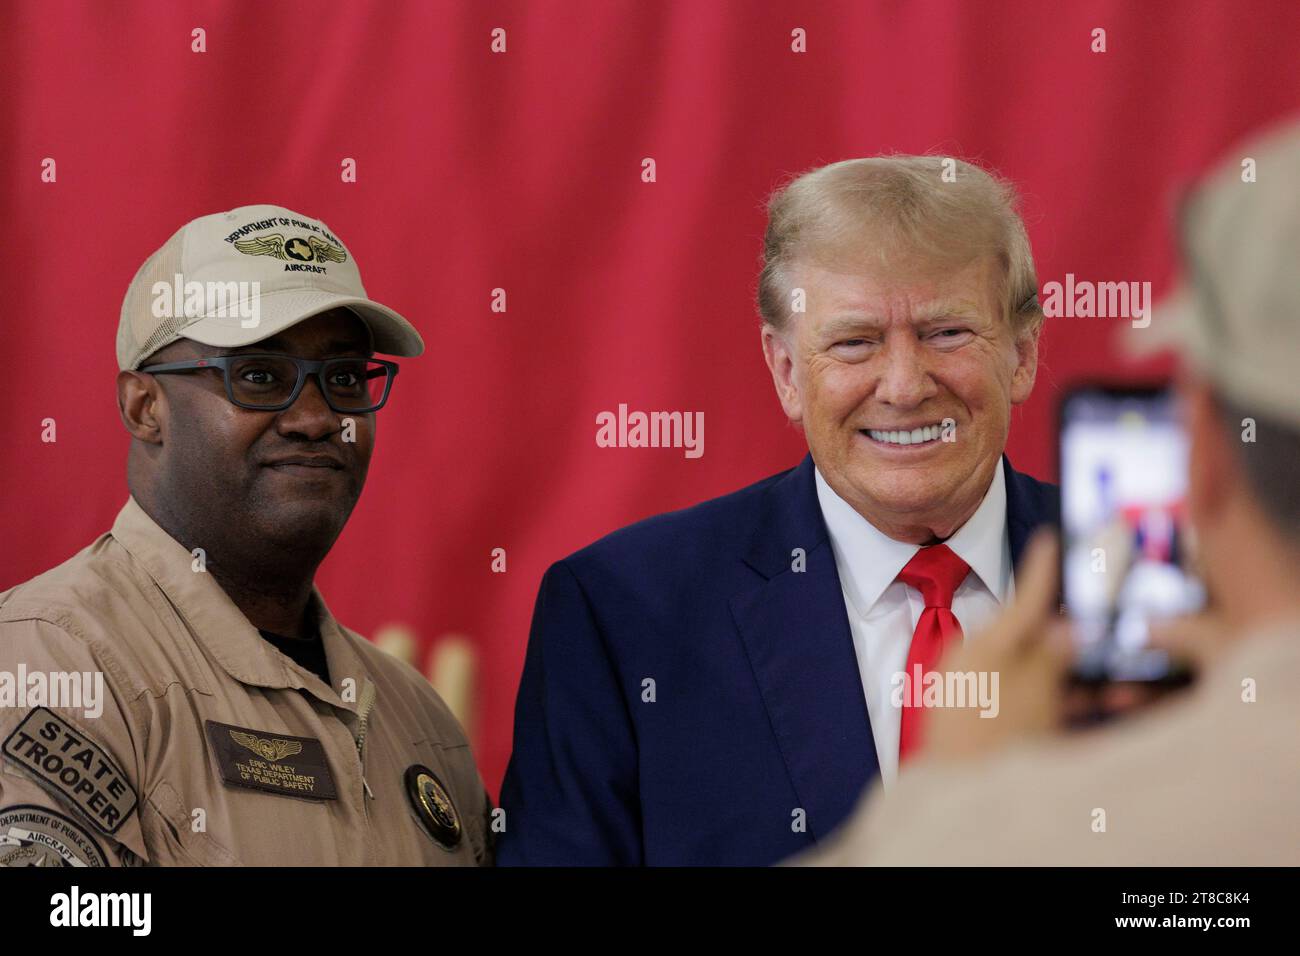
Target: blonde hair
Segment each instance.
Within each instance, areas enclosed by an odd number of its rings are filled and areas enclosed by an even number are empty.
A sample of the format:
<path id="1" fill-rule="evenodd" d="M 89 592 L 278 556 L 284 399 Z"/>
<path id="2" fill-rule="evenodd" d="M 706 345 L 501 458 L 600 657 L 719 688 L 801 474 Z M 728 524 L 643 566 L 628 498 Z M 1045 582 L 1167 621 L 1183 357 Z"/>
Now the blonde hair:
<path id="1" fill-rule="evenodd" d="M 783 330 L 791 307 L 790 268 L 796 263 L 832 264 L 875 260 L 885 266 L 898 262 L 897 256 L 917 255 L 936 266 L 965 263 L 983 255 L 994 255 L 1002 267 L 1005 316 L 1017 333 L 1036 332 L 1043 318 L 1037 298 L 1037 279 L 1028 237 L 1017 209 L 1018 201 L 1014 186 L 974 164 L 938 156 L 899 155 L 845 160 L 805 172 L 774 192 L 769 201 L 757 301 L 762 321 Z M 953 176 L 944 181 L 947 163 Z"/>

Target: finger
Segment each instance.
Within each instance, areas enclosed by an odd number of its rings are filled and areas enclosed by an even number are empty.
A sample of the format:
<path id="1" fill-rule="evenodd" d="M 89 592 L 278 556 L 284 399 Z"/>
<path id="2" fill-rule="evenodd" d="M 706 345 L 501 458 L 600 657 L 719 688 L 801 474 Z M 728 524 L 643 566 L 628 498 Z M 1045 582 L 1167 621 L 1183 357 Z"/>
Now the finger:
<path id="1" fill-rule="evenodd" d="M 1056 537 L 1053 531 L 1040 531 L 1028 542 L 1016 579 L 1015 599 L 1001 613 L 972 639 L 965 640 L 949 649 L 941 662 L 941 668 L 948 670 L 984 670 L 1004 664 L 1022 654 L 1022 649 L 1032 647 L 1043 635 L 1056 609 Z"/>
<path id="2" fill-rule="evenodd" d="M 1031 538 L 1026 548 L 1017 577 L 1017 594 L 1032 595 L 1040 605 L 1051 604 L 1057 590 L 1058 568 L 1058 536 L 1053 528 L 1040 528 Z"/>
<path id="3" fill-rule="evenodd" d="M 1196 664 L 1204 664 L 1228 643 L 1227 630 L 1217 616 L 1209 612 L 1181 617 L 1151 625 L 1149 643 L 1151 647 L 1165 651 L 1176 657 L 1185 658 Z"/>
<path id="4" fill-rule="evenodd" d="M 1047 626 L 1047 648 L 1055 659 L 1068 663 L 1072 662 L 1076 654 L 1078 644 L 1073 623 L 1067 619 L 1058 618 L 1050 622 Z"/>
<path id="5" fill-rule="evenodd" d="M 1031 630 L 1032 637 L 1022 638 L 1016 662 L 1018 667 L 1039 667 L 1044 674 L 1063 678 L 1074 661 L 1075 649 L 1072 627 L 1068 621 L 1052 619 L 1041 622 Z"/>
<path id="6" fill-rule="evenodd" d="M 1184 643 L 1198 644 L 1224 642 L 1226 631 L 1223 622 L 1213 615 L 1203 613 L 1178 617 L 1165 621 L 1153 622 L 1150 627 L 1150 644 L 1166 649 L 1173 649 Z"/>
<path id="7" fill-rule="evenodd" d="M 1027 644 L 1018 669 L 1024 674 L 1023 679 L 1031 682 L 1027 689 L 1039 703 L 1042 730 L 1061 726 L 1066 712 L 1069 687 L 1066 679 L 1075 656 L 1071 627 L 1067 621 L 1044 622 L 1041 641 Z"/>
<path id="8" fill-rule="evenodd" d="M 1035 534 L 1029 543 L 1016 578 L 1016 598 L 1013 606 L 1015 610 L 1008 632 L 1009 643 L 1023 650 L 1047 638 L 1048 626 L 1057 608 L 1059 572 L 1058 566 L 1059 544 L 1055 530 L 1043 529 Z"/>

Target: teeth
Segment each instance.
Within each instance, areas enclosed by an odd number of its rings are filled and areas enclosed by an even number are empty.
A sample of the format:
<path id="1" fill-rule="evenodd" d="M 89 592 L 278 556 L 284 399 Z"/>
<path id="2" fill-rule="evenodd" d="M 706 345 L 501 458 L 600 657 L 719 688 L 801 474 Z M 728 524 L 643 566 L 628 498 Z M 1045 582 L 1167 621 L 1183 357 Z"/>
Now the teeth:
<path id="1" fill-rule="evenodd" d="M 909 430 L 894 430 L 888 431 L 867 429 L 870 438 L 880 442 L 899 445 L 921 444 L 936 440 L 940 437 L 941 429 L 940 425 L 936 424 Z"/>

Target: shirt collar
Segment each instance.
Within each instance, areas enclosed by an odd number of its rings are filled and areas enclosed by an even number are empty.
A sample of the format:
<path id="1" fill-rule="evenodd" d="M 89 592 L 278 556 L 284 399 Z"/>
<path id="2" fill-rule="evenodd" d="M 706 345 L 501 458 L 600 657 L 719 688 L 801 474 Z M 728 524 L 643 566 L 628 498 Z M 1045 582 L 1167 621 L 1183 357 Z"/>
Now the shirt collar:
<path id="1" fill-rule="evenodd" d="M 872 524 L 836 493 L 817 469 L 815 476 L 818 499 L 838 565 L 847 572 L 848 580 L 841 581 L 846 593 L 860 615 L 866 615 L 921 546 L 891 539 Z M 1006 535 L 1006 492 L 1003 461 L 1000 456 L 992 480 L 976 512 L 945 543 L 964 560 L 1000 603 L 1009 596 L 1011 565 Z"/>
<path id="2" fill-rule="evenodd" d="M 964 560 L 998 601 L 1002 603 L 1007 598 L 1012 572 L 1007 531 L 1007 499 L 1003 460 L 999 457 L 993 478 L 982 502 L 970 519 L 945 542 L 951 550 Z"/>
<path id="3" fill-rule="evenodd" d="M 209 573 L 194 570 L 195 557 L 165 531 L 131 496 L 115 520 L 111 533 L 151 577 L 209 655 L 233 678 L 247 685 L 278 689 L 304 689 L 329 704 L 353 711 L 355 704 L 344 702 L 333 688 L 280 653 L 261 635 Z M 359 687 L 366 677 L 356 653 L 314 585 L 311 598 L 331 675 L 354 676 Z"/>

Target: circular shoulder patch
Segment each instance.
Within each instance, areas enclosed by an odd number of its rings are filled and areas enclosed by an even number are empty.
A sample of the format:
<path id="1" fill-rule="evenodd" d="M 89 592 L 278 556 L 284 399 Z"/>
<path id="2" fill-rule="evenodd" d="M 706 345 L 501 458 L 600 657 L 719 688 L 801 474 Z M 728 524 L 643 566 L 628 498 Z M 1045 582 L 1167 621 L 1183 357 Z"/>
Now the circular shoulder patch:
<path id="1" fill-rule="evenodd" d="M 408 796 L 417 814 L 437 843 L 445 849 L 450 850 L 460 843 L 462 829 L 458 814 L 448 792 L 432 771 L 421 765 L 412 765 L 405 773 L 405 782 Z"/>
<path id="2" fill-rule="evenodd" d="M 0 867 L 44 866 L 64 866 L 79 867 L 108 865 L 107 858 L 92 836 L 78 824 L 67 817 L 43 807 L 23 805 L 0 809 Z"/>

